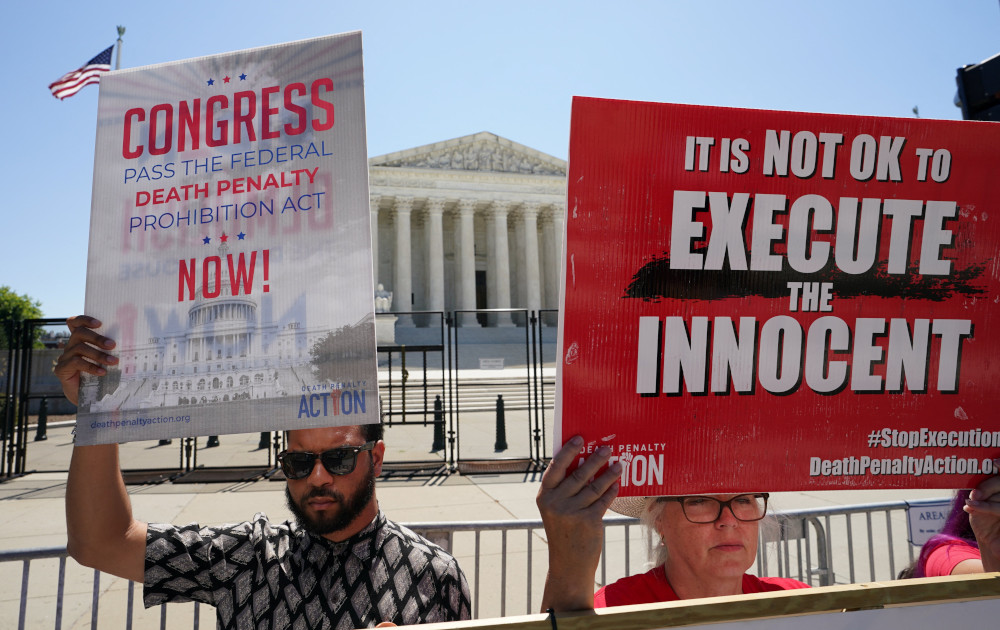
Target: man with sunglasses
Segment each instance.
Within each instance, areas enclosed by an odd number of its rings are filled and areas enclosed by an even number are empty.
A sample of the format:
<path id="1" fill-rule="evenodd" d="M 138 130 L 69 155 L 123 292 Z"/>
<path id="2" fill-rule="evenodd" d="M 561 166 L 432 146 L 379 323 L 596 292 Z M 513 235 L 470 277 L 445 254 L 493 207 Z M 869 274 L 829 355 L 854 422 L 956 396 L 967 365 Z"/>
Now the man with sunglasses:
<path id="1" fill-rule="evenodd" d="M 381 424 L 289 430 L 288 448 L 277 457 L 286 479 L 286 499 L 295 522 L 272 523 L 261 513 L 250 521 L 221 527 L 180 526 L 143 523 L 132 516 L 131 504 L 119 469 L 117 444 L 74 447 L 66 489 L 68 551 L 80 564 L 144 584 L 144 602 L 147 607 L 171 601 L 197 601 L 216 606 L 218 628 L 361 628 L 383 623 L 403 625 L 470 619 L 468 583 L 454 558 L 440 548 L 383 516 L 375 495 L 375 478 L 380 474 L 385 450 Z M 69 319 L 70 339 L 54 370 L 68 399 L 76 404 L 81 373 L 100 375 L 118 360 L 107 352 L 114 348 L 114 341 L 96 332 L 100 322 L 85 315 Z"/>

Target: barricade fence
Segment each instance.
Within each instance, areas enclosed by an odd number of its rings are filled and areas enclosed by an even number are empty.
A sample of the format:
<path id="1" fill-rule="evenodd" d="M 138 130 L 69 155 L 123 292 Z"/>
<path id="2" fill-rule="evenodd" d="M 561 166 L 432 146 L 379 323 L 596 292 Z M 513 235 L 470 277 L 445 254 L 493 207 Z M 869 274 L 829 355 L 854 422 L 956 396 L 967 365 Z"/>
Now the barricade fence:
<path id="1" fill-rule="evenodd" d="M 906 540 L 906 517 L 911 504 L 900 501 L 883 503 L 786 511 L 775 514 L 761 529 L 757 560 L 749 572 L 762 576 L 790 577 L 814 586 L 891 580 L 916 556 L 916 548 Z M 215 610 L 196 604 L 169 604 L 146 611 L 140 602 L 142 586 L 67 562 L 65 547 L 0 552 L 0 628 L 27 628 L 213 628 Z M 540 520 L 407 524 L 410 528 L 449 550 L 462 566 L 469 582 L 474 618 L 489 618 L 538 612 L 547 568 L 547 552 L 544 530 Z M 635 519 L 611 516 L 605 520 L 604 551 L 595 580 L 599 586 L 650 569 L 648 550 L 658 541 Z"/>

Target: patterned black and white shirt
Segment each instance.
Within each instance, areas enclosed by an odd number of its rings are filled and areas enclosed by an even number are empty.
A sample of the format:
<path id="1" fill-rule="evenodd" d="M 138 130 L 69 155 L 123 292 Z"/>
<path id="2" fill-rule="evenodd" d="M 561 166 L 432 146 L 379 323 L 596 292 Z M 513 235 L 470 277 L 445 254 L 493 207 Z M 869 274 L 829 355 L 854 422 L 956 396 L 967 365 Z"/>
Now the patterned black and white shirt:
<path id="1" fill-rule="evenodd" d="M 273 525 L 264 514 L 257 514 L 251 522 L 215 527 L 149 524 L 145 553 L 144 602 L 146 608 L 168 602 L 199 601 L 216 607 L 218 628 L 265 630 L 366 628 L 386 620 L 401 625 L 470 619 L 469 586 L 455 559 L 436 545 L 388 519 L 380 511 L 370 526 L 340 544 L 309 533 L 289 521 Z"/>

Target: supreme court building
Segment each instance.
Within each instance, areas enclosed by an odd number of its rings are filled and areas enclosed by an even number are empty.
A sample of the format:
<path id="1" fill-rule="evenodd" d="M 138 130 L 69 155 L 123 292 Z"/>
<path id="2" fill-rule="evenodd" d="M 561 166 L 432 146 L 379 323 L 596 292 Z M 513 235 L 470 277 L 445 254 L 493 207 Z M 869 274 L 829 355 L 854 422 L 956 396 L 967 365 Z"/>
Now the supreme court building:
<path id="1" fill-rule="evenodd" d="M 560 264 L 566 207 L 566 162 L 488 132 L 481 133 L 375 157 L 369 158 L 370 202 L 375 285 L 392 292 L 391 312 L 468 310 L 493 308 L 558 309 Z M 463 317 L 459 323 L 464 326 L 524 324 L 522 318 L 493 314 Z M 402 315 L 396 326 L 421 325 L 423 320 Z M 545 317 L 546 323 L 555 323 L 554 317 Z"/>

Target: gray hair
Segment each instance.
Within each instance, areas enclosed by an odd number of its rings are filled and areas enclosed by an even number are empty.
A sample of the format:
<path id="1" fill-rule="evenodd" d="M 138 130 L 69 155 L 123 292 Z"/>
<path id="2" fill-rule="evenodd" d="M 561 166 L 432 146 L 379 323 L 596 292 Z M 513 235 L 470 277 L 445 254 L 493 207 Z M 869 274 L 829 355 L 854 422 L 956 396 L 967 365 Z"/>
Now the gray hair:
<path id="1" fill-rule="evenodd" d="M 656 522 L 662 513 L 666 502 L 657 500 L 659 497 L 647 497 L 640 520 L 647 534 L 648 546 L 648 562 L 651 569 L 663 565 L 668 557 L 667 549 L 656 527 Z"/>

